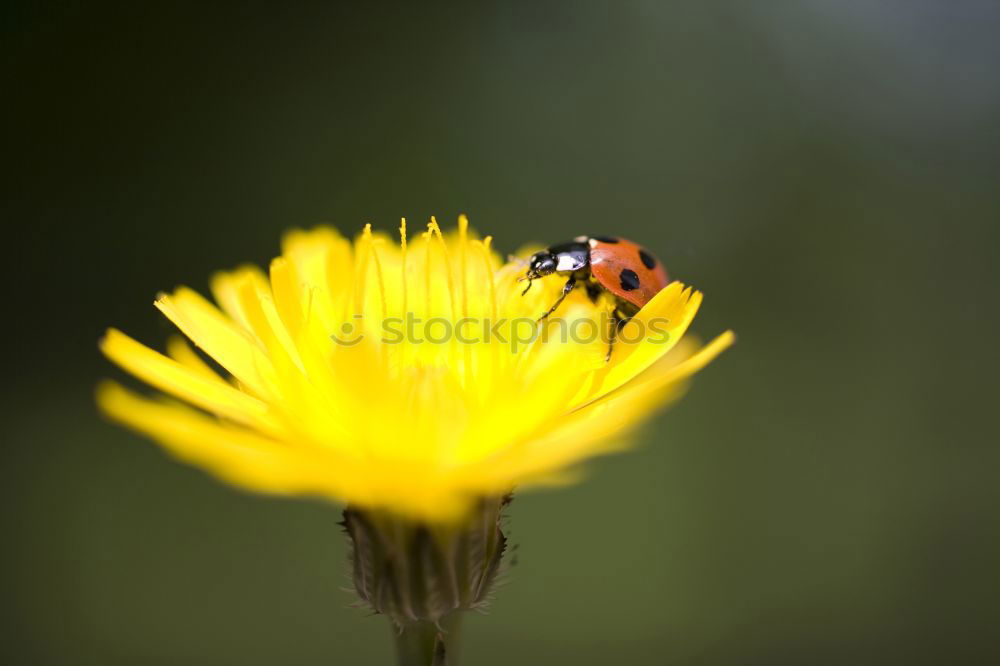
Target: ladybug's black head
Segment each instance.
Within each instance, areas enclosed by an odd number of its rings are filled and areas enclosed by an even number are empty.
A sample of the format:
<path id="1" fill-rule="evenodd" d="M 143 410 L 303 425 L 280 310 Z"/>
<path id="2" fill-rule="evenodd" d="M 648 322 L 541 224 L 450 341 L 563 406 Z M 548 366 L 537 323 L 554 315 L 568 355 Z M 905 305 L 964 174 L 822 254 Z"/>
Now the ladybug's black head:
<path id="1" fill-rule="evenodd" d="M 548 251 L 541 251 L 532 255 L 528 263 L 528 270 L 526 276 L 529 280 L 543 277 L 551 274 L 556 271 L 557 263 L 557 259 L 555 255 Z"/>

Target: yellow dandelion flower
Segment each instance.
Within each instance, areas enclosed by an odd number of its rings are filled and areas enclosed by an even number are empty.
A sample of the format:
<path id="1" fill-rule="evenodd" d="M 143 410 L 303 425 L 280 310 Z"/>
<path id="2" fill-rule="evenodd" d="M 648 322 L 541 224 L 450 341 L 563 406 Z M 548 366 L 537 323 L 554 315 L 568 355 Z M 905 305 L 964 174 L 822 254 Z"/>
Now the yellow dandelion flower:
<path id="1" fill-rule="evenodd" d="M 447 524 L 467 514 L 482 498 L 502 496 L 514 487 L 565 482 L 583 459 L 621 447 L 628 430 L 679 394 L 685 380 L 734 341 L 729 331 L 702 348 L 683 336 L 702 302 L 701 293 L 674 281 L 661 291 L 626 325 L 609 362 L 605 335 L 595 335 L 603 307 L 574 292 L 560 307 L 558 320 L 535 323 L 559 295 L 559 280 L 544 280 L 522 297 L 523 262 L 502 262 L 488 238 L 475 238 L 463 216 L 456 232 L 444 236 L 434 221 L 420 236 L 407 240 L 404 223 L 400 240 L 366 230 L 352 243 L 330 228 L 288 232 L 267 274 L 252 265 L 216 274 L 210 283 L 216 305 L 184 286 L 157 298 L 156 307 L 200 350 L 225 371 L 221 374 L 180 337 L 170 340 L 165 356 L 112 328 L 100 344 L 109 359 L 170 398 L 146 398 L 109 381 L 99 387 L 98 404 L 109 417 L 151 437 L 173 454 L 241 487 L 268 493 L 316 495 L 429 524 Z M 640 335 L 647 327 L 658 335 Z"/>

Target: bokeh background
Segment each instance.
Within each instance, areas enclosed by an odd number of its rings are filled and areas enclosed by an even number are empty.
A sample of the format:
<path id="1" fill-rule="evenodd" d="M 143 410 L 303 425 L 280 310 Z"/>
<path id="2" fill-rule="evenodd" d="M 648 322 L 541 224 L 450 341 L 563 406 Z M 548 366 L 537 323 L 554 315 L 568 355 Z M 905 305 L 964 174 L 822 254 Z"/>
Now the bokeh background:
<path id="1" fill-rule="evenodd" d="M 266 499 L 227 488 L 97 417 L 91 396 L 98 377 L 117 376 L 95 345 L 108 324 L 155 343 L 171 330 L 151 305 L 156 292 L 183 282 L 204 290 L 212 270 L 273 257 L 284 228 L 330 222 L 346 231 L 469 214 L 474 226 L 497 236 L 502 250 L 598 231 L 639 239 L 708 297 L 694 328 L 705 337 L 735 327 L 740 343 L 697 378 L 688 397 L 645 430 L 638 451 L 592 463 L 590 480 L 572 489 L 517 496 L 509 525 L 518 559 L 488 616 L 469 619 L 463 641 L 467 664 L 997 664 L 998 522 L 995 344 L 1000 161 L 1000 4 L 993 2 L 570 2 L 426 4 L 137 3 L 99 8 L 87 3 L 3 4 L 2 41 L 6 343 L 0 420 L 3 436 L 0 660 L 9 664 L 388 664 L 392 648 L 385 620 L 351 608 L 337 508 L 320 502 Z"/>

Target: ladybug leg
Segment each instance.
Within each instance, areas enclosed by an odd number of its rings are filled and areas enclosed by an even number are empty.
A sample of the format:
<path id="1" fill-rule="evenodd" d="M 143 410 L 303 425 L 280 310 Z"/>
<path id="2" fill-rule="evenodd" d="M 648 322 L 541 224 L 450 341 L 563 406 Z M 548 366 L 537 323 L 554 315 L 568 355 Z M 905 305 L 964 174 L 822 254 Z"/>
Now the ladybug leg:
<path id="1" fill-rule="evenodd" d="M 522 292 L 521 296 L 523 297 L 528 291 L 532 285 L 532 281 L 529 277 L 527 280 L 528 284 Z"/>
<path id="2" fill-rule="evenodd" d="M 610 312 L 610 319 L 609 342 L 605 360 L 606 363 L 610 361 L 612 354 L 619 327 L 620 317 L 619 319 L 617 308 L 613 308 Z"/>
<path id="3" fill-rule="evenodd" d="M 587 294 L 592 303 L 596 305 L 600 297 L 604 290 L 596 281 L 591 280 L 586 283 L 586 288 Z"/>
<path id="4" fill-rule="evenodd" d="M 609 344 L 606 356 L 606 362 L 610 361 L 617 336 L 621 329 L 629 321 L 630 317 L 620 312 L 616 306 L 610 311 L 611 327 L 609 333 Z"/>
<path id="5" fill-rule="evenodd" d="M 573 289 L 576 285 L 576 279 L 572 275 L 566 282 L 560 295 L 552 307 L 536 321 L 540 322 L 544 320 L 556 310 L 566 297 Z"/>

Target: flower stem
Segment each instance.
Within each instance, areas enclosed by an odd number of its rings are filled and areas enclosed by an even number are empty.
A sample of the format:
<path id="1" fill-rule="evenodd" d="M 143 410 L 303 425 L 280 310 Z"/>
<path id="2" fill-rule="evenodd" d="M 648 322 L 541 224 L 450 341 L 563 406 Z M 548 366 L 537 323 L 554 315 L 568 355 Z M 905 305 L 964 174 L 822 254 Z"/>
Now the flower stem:
<path id="1" fill-rule="evenodd" d="M 457 648 L 460 612 L 453 612 L 442 619 L 439 624 L 427 621 L 419 621 L 407 623 L 400 628 L 395 628 L 396 638 L 397 662 L 398 666 L 457 666 Z"/>

